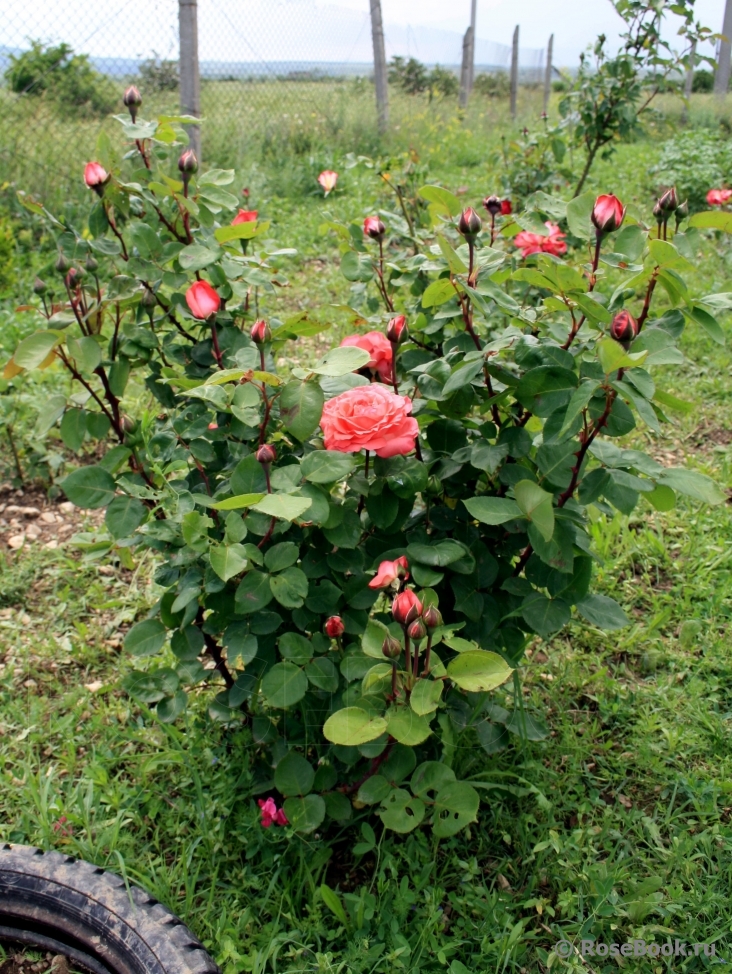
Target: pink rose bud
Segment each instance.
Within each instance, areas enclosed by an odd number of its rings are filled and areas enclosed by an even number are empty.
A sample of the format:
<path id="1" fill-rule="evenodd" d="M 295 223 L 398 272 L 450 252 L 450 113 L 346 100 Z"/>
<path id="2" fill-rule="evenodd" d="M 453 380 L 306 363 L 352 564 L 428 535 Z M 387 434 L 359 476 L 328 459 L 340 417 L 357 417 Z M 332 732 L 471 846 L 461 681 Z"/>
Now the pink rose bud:
<path id="1" fill-rule="evenodd" d="M 675 187 L 671 187 L 661 195 L 658 201 L 658 204 L 661 210 L 665 213 L 670 213 L 676 210 L 678 206 L 678 195 Z"/>
<path id="2" fill-rule="evenodd" d="M 264 465 L 273 463 L 276 458 L 276 450 L 271 444 L 264 444 L 257 449 L 256 457 L 257 461 Z"/>
<path id="3" fill-rule="evenodd" d="M 458 229 L 460 233 L 468 239 L 474 238 L 482 230 L 482 223 L 479 215 L 472 207 L 468 207 L 461 215 L 458 224 Z"/>
<path id="4" fill-rule="evenodd" d="M 430 605 L 424 610 L 422 618 L 428 631 L 430 631 L 435 629 L 442 625 L 443 621 L 442 616 L 436 606 Z"/>
<path id="5" fill-rule="evenodd" d="M 501 214 L 505 216 L 506 215 L 511 215 L 513 211 L 512 204 L 510 199 L 505 199 L 501 201 Z"/>
<path id="6" fill-rule="evenodd" d="M 70 290 L 78 286 L 84 276 L 84 272 L 82 268 L 71 267 L 66 276 L 65 281 L 66 285 Z"/>
<path id="7" fill-rule="evenodd" d="M 258 211 L 254 210 L 250 211 L 248 210 L 240 209 L 237 214 L 231 222 L 232 227 L 245 223 L 256 222 L 258 217 Z"/>
<path id="8" fill-rule="evenodd" d="M 392 345 L 398 345 L 405 341 L 408 337 L 408 331 L 406 323 L 406 317 L 403 315 L 398 315 L 391 319 L 387 325 L 386 334 L 387 338 Z"/>
<path id="9" fill-rule="evenodd" d="M 104 188 L 110 177 L 102 165 L 96 162 L 90 162 L 86 164 L 84 171 L 84 180 L 88 188 L 92 189 L 101 197 L 103 196 Z"/>
<path id="10" fill-rule="evenodd" d="M 317 180 L 324 190 L 324 195 L 327 196 L 335 187 L 338 179 L 338 175 L 335 171 L 326 170 L 321 172 L 317 178 Z"/>
<path id="11" fill-rule="evenodd" d="M 417 618 L 407 627 L 407 634 L 414 642 L 418 642 L 425 638 L 427 634 L 427 629 L 425 624 L 421 618 Z"/>
<path id="12" fill-rule="evenodd" d="M 270 341 L 271 341 L 272 335 L 270 327 L 266 321 L 258 319 L 252 327 L 250 334 L 251 340 L 258 345 L 262 345 Z"/>
<path id="13" fill-rule="evenodd" d="M 250 195 L 250 191 L 248 187 L 244 187 L 241 192 L 242 196 L 246 199 L 248 199 Z"/>
<path id="14" fill-rule="evenodd" d="M 369 583 L 369 587 L 376 589 L 385 588 L 390 586 L 399 579 L 409 579 L 408 564 L 406 556 L 401 556 L 393 561 L 386 560 L 381 562 L 377 573 Z"/>
<path id="15" fill-rule="evenodd" d="M 597 230 L 602 233 L 613 232 L 621 226 L 625 215 L 626 209 L 617 197 L 613 195 L 606 194 L 598 197 L 595 202 L 591 217 L 593 223 Z"/>
<path id="16" fill-rule="evenodd" d="M 215 316 L 220 308 L 221 302 L 219 295 L 207 281 L 195 281 L 188 289 L 185 296 L 190 311 L 196 319 L 206 320 Z"/>
<path id="17" fill-rule="evenodd" d="M 364 235 L 376 240 L 382 239 L 386 231 L 386 227 L 379 217 L 375 216 L 371 216 L 364 219 L 363 226 Z"/>
<path id="18" fill-rule="evenodd" d="M 395 597 L 392 604 L 392 613 L 394 620 L 404 627 L 409 625 L 422 614 L 422 604 L 412 589 L 407 589 Z"/>
<path id="19" fill-rule="evenodd" d="M 611 337 L 622 344 L 629 344 L 638 334 L 638 324 L 634 317 L 626 310 L 624 310 L 615 315 L 611 323 L 610 330 Z"/>
<path id="20" fill-rule="evenodd" d="M 402 651 L 401 642 L 390 634 L 384 640 L 382 646 L 382 653 L 387 659 L 394 660 L 398 659 Z"/>
<path id="21" fill-rule="evenodd" d="M 339 616 L 331 616 L 326 621 L 324 629 L 327 635 L 332 639 L 336 639 L 343 635 L 345 631 L 345 626 L 341 617 Z"/>
<path id="22" fill-rule="evenodd" d="M 483 199 L 483 206 L 492 217 L 494 217 L 500 214 L 502 210 L 502 203 L 498 196 L 492 195 Z"/>
<path id="23" fill-rule="evenodd" d="M 128 108 L 133 124 L 135 123 L 138 110 L 142 103 L 142 98 L 138 89 L 135 85 L 131 85 L 126 90 L 123 97 L 123 103 Z"/>
<path id="24" fill-rule="evenodd" d="M 214 430 L 218 429 L 218 425 L 216 422 L 212 422 L 208 424 L 208 429 L 213 431 Z"/>
<path id="25" fill-rule="evenodd" d="M 184 182 L 188 182 L 190 176 L 198 171 L 198 161 L 195 152 L 191 149 L 187 149 L 180 155 L 178 162 L 178 168 L 182 175 Z"/>

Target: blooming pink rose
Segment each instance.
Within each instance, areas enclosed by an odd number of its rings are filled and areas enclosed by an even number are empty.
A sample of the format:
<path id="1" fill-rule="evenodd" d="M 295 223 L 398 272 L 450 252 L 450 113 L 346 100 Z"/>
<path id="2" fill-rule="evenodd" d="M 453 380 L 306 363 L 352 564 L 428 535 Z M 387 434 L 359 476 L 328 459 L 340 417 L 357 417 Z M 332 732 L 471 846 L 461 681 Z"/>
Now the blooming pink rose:
<path id="1" fill-rule="evenodd" d="M 261 810 L 261 826 L 268 829 L 272 824 L 285 825 L 289 824 L 283 809 L 278 809 L 273 798 L 271 797 L 265 800 L 258 800 L 258 804 Z"/>
<path id="2" fill-rule="evenodd" d="M 732 197 L 732 190 L 724 189 L 710 189 L 706 196 L 707 201 L 710 205 L 719 206 L 726 204 Z"/>
<path id="3" fill-rule="evenodd" d="M 341 346 L 355 346 L 368 352 L 370 357 L 367 367 L 379 373 L 381 380 L 388 383 L 392 381 L 393 352 L 391 343 L 383 333 L 373 331 L 360 335 L 353 335 L 342 340 Z"/>
<path id="4" fill-rule="evenodd" d="M 381 562 L 377 573 L 369 583 L 369 587 L 374 588 L 385 588 L 390 586 L 393 582 L 399 578 L 409 579 L 408 566 L 408 562 L 406 556 L 401 556 L 393 561 L 386 560 Z"/>
<path id="5" fill-rule="evenodd" d="M 548 222 L 544 225 L 549 229 L 549 235 L 545 236 L 527 231 L 523 231 L 516 235 L 513 241 L 515 246 L 521 249 L 524 258 L 532 254 L 545 252 L 556 256 L 560 256 L 567 252 L 567 247 L 564 241 L 565 236 L 557 225 Z"/>
<path id="6" fill-rule="evenodd" d="M 324 406 L 321 422 L 326 449 L 346 453 L 355 453 L 366 449 L 383 458 L 410 453 L 414 448 L 418 430 L 417 421 L 410 415 L 412 403 L 409 398 L 395 394 L 384 385 L 376 383 L 351 389 L 327 401 Z"/>
<path id="7" fill-rule="evenodd" d="M 195 281 L 188 289 L 185 296 L 189 308 L 194 317 L 204 320 L 216 314 L 220 307 L 221 302 L 218 294 L 207 281 Z"/>
<path id="8" fill-rule="evenodd" d="M 332 171 L 326 170 L 321 172 L 317 178 L 319 183 L 324 190 L 326 196 L 335 188 L 338 178 L 338 173 Z"/>
<path id="9" fill-rule="evenodd" d="M 85 165 L 84 174 L 84 180 L 88 188 L 94 189 L 97 193 L 101 193 L 104 185 L 109 180 L 109 175 L 102 165 L 97 162 L 90 162 Z"/>
<path id="10" fill-rule="evenodd" d="M 240 209 L 237 214 L 231 222 L 232 227 L 245 223 L 252 222 L 256 222 L 258 217 L 258 211 L 251 211 Z"/>

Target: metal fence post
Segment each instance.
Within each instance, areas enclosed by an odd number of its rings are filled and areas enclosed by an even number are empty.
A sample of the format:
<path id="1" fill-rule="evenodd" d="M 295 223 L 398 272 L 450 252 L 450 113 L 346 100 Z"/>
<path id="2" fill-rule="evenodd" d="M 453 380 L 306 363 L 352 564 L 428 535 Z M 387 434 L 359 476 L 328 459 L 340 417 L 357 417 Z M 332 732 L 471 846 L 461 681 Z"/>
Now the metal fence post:
<path id="1" fill-rule="evenodd" d="M 730 61 L 732 34 L 732 0 L 726 0 L 722 31 L 723 36 L 719 44 L 718 62 L 714 80 L 714 94 L 723 99 L 728 90 L 730 78 Z"/>
<path id="2" fill-rule="evenodd" d="M 181 113 L 200 117 L 200 83 L 198 51 L 197 0 L 179 0 L 179 64 Z M 201 161 L 201 142 L 200 127 L 192 125 L 186 127 L 189 136 L 191 148 L 195 151 L 197 158 Z"/>
<path id="3" fill-rule="evenodd" d="M 548 42 L 547 51 L 547 59 L 544 82 L 544 89 L 543 110 L 545 114 L 547 113 L 551 91 L 552 65 L 553 53 L 553 47 L 554 35 L 551 34 Z"/>
<path id="4" fill-rule="evenodd" d="M 375 84 L 378 127 L 380 132 L 384 132 L 388 124 L 388 83 L 384 39 L 383 24 L 380 0 L 370 0 L 370 7 L 372 34 Z"/>
<path id="5" fill-rule="evenodd" d="M 512 120 L 516 120 L 517 110 L 518 72 L 519 38 L 519 26 L 517 25 L 515 29 L 513 37 L 511 66 L 510 83 L 510 108 Z M 732 0 L 728 0 L 731 4 Z"/>

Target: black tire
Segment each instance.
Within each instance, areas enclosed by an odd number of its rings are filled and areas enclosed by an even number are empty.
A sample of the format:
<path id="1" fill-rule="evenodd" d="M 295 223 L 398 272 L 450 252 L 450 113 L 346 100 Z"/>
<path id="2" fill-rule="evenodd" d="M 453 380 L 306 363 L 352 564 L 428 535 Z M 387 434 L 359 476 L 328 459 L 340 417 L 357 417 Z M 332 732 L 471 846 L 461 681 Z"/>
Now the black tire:
<path id="1" fill-rule="evenodd" d="M 5 844 L 0 846 L 0 940 L 33 946 L 67 956 L 76 968 L 92 974 L 220 974 L 220 970 L 197 939 L 175 915 L 138 887 L 130 886 L 119 876 L 72 857 L 28 847 Z"/>

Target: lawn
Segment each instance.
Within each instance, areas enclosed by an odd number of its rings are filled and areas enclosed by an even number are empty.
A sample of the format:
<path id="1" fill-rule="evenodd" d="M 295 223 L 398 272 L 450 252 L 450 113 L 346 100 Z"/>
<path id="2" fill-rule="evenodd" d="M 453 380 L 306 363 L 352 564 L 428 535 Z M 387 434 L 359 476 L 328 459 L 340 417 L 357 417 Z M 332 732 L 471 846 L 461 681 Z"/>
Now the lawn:
<path id="1" fill-rule="evenodd" d="M 81 551 L 97 523 L 64 513 L 70 531 L 43 534 L 14 553 L 2 544 L 0 567 L 0 840 L 57 848 L 115 871 L 144 886 L 183 918 L 206 944 L 226 974 L 274 972 L 456 974 L 518 971 L 615 971 L 617 959 L 578 957 L 582 939 L 621 943 L 633 939 L 714 944 L 715 956 L 635 957 L 621 963 L 629 972 L 732 970 L 732 827 L 730 618 L 732 614 L 732 505 L 708 508 L 683 500 L 665 515 L 644 506 L 629 518 L 597 516 L 593 541 L 605 564 L 596 572 L 596 590 L 619 599 L 633 623 L 611 636 L 576 623 L 550 642 L 534 641 L 522 670 L 523 703 L 537 730 L 497 754 L 486 753 L 471 730 L 454 740 L 456 767 L 482 788 L 479 822 L 455 837 L 437 842 L 418 830 L 403 839 L 382 831 L 363 809 L 355 848 L 353 827 L 304 836 L 261 828 L 252 788 L 250 731 L 225 729 L 207 719 L 204 695 L 174 724 L 164 725 L 119 688 L 132 663 L 122 651 L 121 633 L 157 599 L 149 551 L 127 571 Z M 393 209 L 390 192 L 366 164 L 347 169 L 346 152 L 367 150 L 371 134 L 358 134 L 360 92 L 350 93 L 341 106 L 342 127 L 299 149 L 291 131 L 249 157 L 223 125 L 211 136 L 216 162 L 237 166 L 279 245 L 299 250 L 287 265 L 291 284 L 277 298 L 277 311 L 349 302 L 349 286 L 338 270 L 334 237 L 320 231 L 330 214 L 359 219 L 377 207 Z M 729 348 L 715 345 L 698 329 L 691 328 L 681 344 L 690 364 L 681 380 L 673 366 L 660 370 L 656 380 L 694 408 L 676 415 L 662 436 L 632 433 L 661 464 L 690 464 L 729 488 L 732 474 L 732 410 Z M 473 204 L 499 184 L 486 158 L 512 130 L 499 104 L 459 122 L 441 105 L 433 117 L 425 98 L 395 105 L 392 156 L 412 150 L 431 175 Z M 678 120 L 677 110 L 667 105 L 644 139 L 622 147 L 593 171 L 591 186 L 648 207 L 650 169 Z M 19 261 L 3 312 L 0 343 L 9 352 L 26 327 L 25 316 L 12 312 L 36 272 L 49 273 L 55 254 L 38 237 L 17 243 Z M 709 237 L 693 284 L 705 293 L 731 291 L 728 241 Z M 53 375 L 25 389 L 26 400 L 16 419 L 23 451 L 32 438 L 33 409 Z M 2 505 L 47 505 L 44 490 L 11 493 L 12 458 L 7 454 Z M 326 164 L 343 172 L 337 195 L 323 202 L 312 177 Z M 717 124 L 711 101 L 699 95 L 691 119 L 702 128 Z M 338 892 L 339 911 L 325 905 L 322 884 Z M 53 433 L 45 454 L 69 462 Z M 512 684 L 493 693 L 496 707 L 512 701 Z M 560 939 L 575 945 L 566 960 L 551 951 Z M 276 159 L 276 145 L 287 147 L 287 160 Z M 5 539 L 18 530 L 0 523 Z M 49 548 L 49 539 L 76 537 Z"/>

